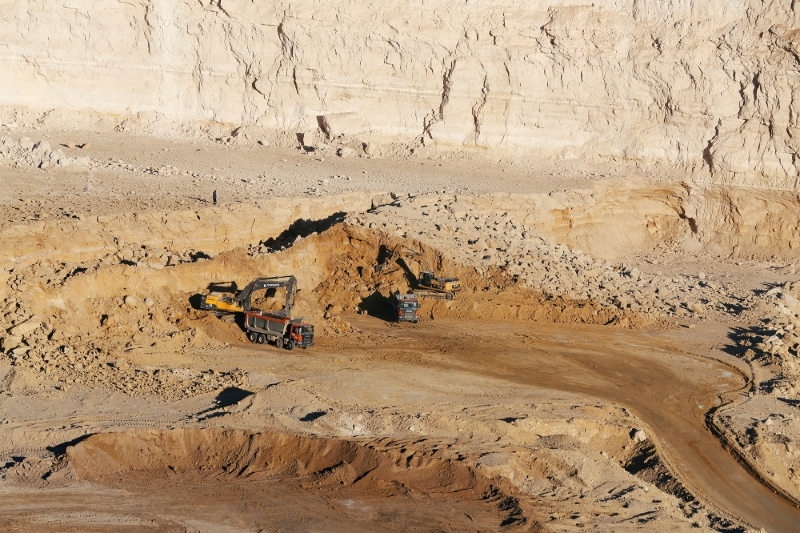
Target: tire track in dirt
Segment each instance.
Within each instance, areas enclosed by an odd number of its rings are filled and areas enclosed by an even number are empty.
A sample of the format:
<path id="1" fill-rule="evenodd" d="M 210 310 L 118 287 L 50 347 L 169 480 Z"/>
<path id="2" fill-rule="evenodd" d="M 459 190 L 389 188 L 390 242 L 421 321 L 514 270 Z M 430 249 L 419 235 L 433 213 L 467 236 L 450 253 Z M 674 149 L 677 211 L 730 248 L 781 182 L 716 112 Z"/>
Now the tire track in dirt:
<path id="1" fill-rule="evenodd" d="M 412 335 L 404 330 L 399 342 L 427 345 L 430 358 L 427 364 L 452 368 L 524 385 L 584 394 L 627 407 L 656 433 L 657 448 L 671 468 L 696 497 L 700 497 L 729 515 L 772 533 L 794 533 L 800 523 L 800 510 L 763 485 L 729 454 L 706 427 L 705 416 L 720 394 L 741 389 L 746 380 L 729 366 L 715 360 L 676 352 L 674 347 L 655 337 L 628 331 L 618 331 L 584 326 L 579 330 L 566 327 L 538 326 L 535 340 L 526 343 L 512 334 L 529 333 L 530 327 L 507 323 L 462 323 L 452 320 L 438 320 L 429 327 L 418 328 Z"/>

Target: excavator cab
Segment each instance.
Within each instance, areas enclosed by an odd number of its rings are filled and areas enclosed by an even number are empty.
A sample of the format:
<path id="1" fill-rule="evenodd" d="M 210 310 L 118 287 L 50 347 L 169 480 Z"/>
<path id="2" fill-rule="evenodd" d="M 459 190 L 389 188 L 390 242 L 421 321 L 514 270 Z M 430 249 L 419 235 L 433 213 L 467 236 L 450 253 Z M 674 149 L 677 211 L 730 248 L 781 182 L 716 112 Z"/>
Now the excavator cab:
<path id="1" fill-rule="evenodd" d="M 460 280 L 457 278 L 437 278 L 434 273 L 429 271 L 424 271 L 420 273 L 418 284 L 420 287 L 433 289 L 441 291 L 454 292 L 460 289 Z"/>
<path id="2" fill-rule="evenodd" d="M 219 311 L 233 313 L 243 312 L 243 309 L 240 303 L 238 302 L 233 294 L 220 292 L 216 291 L 212 291 L 207 295 L 202 298 L 200 305 L 201 309 L 213 311 Z"/>
<path id="3" fill-rule="evenodd" d="M 254 291 L 285 288 L 286 292 L 283 309 L 274 314 L 290 318 L 297 288 L 297 280 L 293 275 L 288 276 L 276 276 L 256 279 L 252 281 L 245 287 L 234 295 L 217 291 L 213 291 L 202 298 L 200 305 L 201 309 L 229 313 L 241 313 L 251 310 L 251 298 Z"/>

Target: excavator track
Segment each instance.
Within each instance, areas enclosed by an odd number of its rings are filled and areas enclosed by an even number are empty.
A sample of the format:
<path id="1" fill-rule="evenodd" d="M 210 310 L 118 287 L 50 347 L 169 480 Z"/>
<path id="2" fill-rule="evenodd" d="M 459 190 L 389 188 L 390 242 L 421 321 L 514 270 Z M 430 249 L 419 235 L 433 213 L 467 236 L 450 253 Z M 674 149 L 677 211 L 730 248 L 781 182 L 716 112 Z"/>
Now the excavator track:
<path id="1" fill-rule="evenodd" d="M 420 297 L 426 298 L 430 298 L 447 300 L 451 300 L 454 298 L 454 294 L 452 292 L 432 290 L 428 289 L 414 289 L 412 292 Z"/>

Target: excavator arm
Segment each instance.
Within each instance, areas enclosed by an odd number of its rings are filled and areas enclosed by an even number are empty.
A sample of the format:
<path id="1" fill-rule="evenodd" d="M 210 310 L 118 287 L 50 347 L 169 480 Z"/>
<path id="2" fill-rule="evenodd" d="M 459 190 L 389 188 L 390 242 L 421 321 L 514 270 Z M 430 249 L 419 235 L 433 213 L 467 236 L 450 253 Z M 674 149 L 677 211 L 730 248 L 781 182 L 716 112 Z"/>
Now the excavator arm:
<path id="1" fill-rule="evenodd" d="M 240 302 L 244 311 L 249 311 L 251 307 L 251 297 L 253 292 L 257 290 L 279 288 L 286 288 L 286 293 L 284 307 L 281 311 L 275 314 L 282 316 L 290 317 L 295 298 L 297 287 L 297 279 L 292 275 L 287 276 L 279 276 L 260 278 L 254 280 L 236 294 L 236 300 Z"/>

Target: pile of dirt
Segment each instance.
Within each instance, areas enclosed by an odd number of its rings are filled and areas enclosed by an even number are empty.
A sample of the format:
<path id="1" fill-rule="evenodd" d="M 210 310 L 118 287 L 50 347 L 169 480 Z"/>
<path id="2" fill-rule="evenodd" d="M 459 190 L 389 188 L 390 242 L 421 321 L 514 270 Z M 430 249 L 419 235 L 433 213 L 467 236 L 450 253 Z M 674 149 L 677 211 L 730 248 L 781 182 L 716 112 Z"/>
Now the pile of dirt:
<path id="1" fill-rule="evenodd" d="M 589 299 L 571 299 L 536 292 L 499 267 L 480 269 L 457 264 L 442 251 L 412 239 L 394 238 L 375 230 L 338 224 L 323 232 L 297 236 L 280 248 L 254 254 L 251 247 L 240 247 L 214 257 L 147 246 L 120 243 L 122 251 L 84 263 L 38 262 L 30 267 L 9 272 L 9 295 L 2 301 L 4 312 L 1 318 L 3 351 L 10 363 L 67 386 L 77 383 L 93 386 L 101 384 L 127 392 L 165 394 L 174 389 L 186 394 L 207 392 L 215 387 L 238 385 L 241 377 L 197 375 L 190 383 L 172 383 L 175 372 L 154 363 L 154 355 L 165 350 L 188 355 L 193 350 L 218 347 L 231 342 L 244 342 L 241 323 L 224 324 L 197 308 L 200 293 L 221 280 L 237 280 L 230 287 L 241 287 L 258 276 L 296 273 L 300 285 L 295 314 L 317 323 L 323 336 L 350 333 L 347 315 L 363 312 L 391 321 L 390 294 L 412 290 L 420 271 L 430 269 L 447 276 L 459 276 L 464 287 L 454 300 L 423 299 L 421 313 L 424 319 L 442 318 L 524 320 L 542 322 L 635 325 L 649 324 L 650 318 L 630 310 L 600 305 Z M 374 267 L 393 249 L 418 251 L 412 259 L 399 254 L 390 268 L 378 273 Z M 256 293 L 254 303 L 272 310 L 283 295 Z"/>
<path id="2" fill-rule="evenodd" d="M 42 141 L 35 142 L 25 136 L 17 142 L 10 137 L 5 136 L 0 139 L 0 163 L 7 161 L 17 165 L 22 165 L 45 169 L 51 166 L 68 167 L 73 164 L 79 167 L 89 167 L 92 163 L 88 157 L 73 158 L 66 156 L 60 148 L 53 150 L 48 142 Z"/>
<path id="3" fill-rule="evenodd" d="M 800 418 L 797 414 L 796 402 L 786 399 L 781 399 L 766 395 L 755 395 L 740 403 L 731 405 L 716 412 L 711 420 L 714 430 L 727 441 L 735 455 L 748 465 L 751 471 L 773 490 L 796 505 L 800 502 L 800 446 Z"/>
<path id="4" fill-rule="evenodd" d="M 576 301 L 593 301 L 598 308 L 633 312 L 653 318 L 678 317 L 702 320 L 707 318 L 722 319 L 742 308 L 742 302 L 752 302 L 752 295 L 749 291 L 721 285 L 708 279 L 704 275 L 671 277 L 648 274 L 634 266 L 593 257 L 579 249 L 554 242 L 541 231 L 547 210 L 529 210 L 502 203 L 503 198 L 441 194 L 389 199 L 387 203 L 364 213 L 351 215 L 346 219 L 349 224 L 386 232 L 396 237 L 414 238 L 432 247 L 447 251 L 457 263 L 475 267 L 479 273 L 488 275 L 499 270 L 518 281 L 519 285 L 541 293 L 546 296 Z M 638 213 L 635 221 L 627 220 L 622 226 L 639 224 L 635 231 L 646 231 L 655 244 L 657 240 L 677 238 L 676 230 L 666 229 L 672 222 L 647 213 Z M 558 223 L 551 221 L 548 233 L 556 231 Z M 601 251 L 604 247 L 596 239 L 592 243 Z M 595 225 L 609 221 L 591 221 Z"/>
<path id="5" fill-rule="evenodd" d="M 795 410 L 800 401 L 800 282 L 788 282 L 763 289 L 757 310 L 761 313 L 760 320 L 747 326 L 734 328 L 730 335 L 734 343 L 729 350 L 750 365 L 752 379 L 748 398 L 737 401 L 715 412 L 709 421 L 713 428 L 741 459 L 769 485 L 795 502 L 800 488 L 800 426 Z"/>
<path id="6" fill-rule="evenodd" d="M 344 225 L 333 229 L 319 238 L 348 244 L 329 256 L 327 275 L 315 290 L 327 316 L 343 315 L 356 312 L 366 313 L 386 320 L 392 320 L 390 299 L 391 294 L 412 292 L 421 271 L 431 270 L 442 276 L 454 276 L 460 279 L 462 287 L 453 300 L 432 299 L 422 298 L 420 314 L 429 319 L 441 318 L 529 320 L 548 323 L 568 323 L 642 325 L 652 322 L 645 315 L 626 309 L 604 306 L 588 298 L 578 299 L 546 294 L 528 287 L 519 278 L 496 266 L 482 268 L 456 263 L 444 252 L 418 240 L 389 235 L 379 231 L 362 227 Z M 378 272 L 375 267 L 383 262 L 393 249 L 397 251 L 393 262 Z"/>

